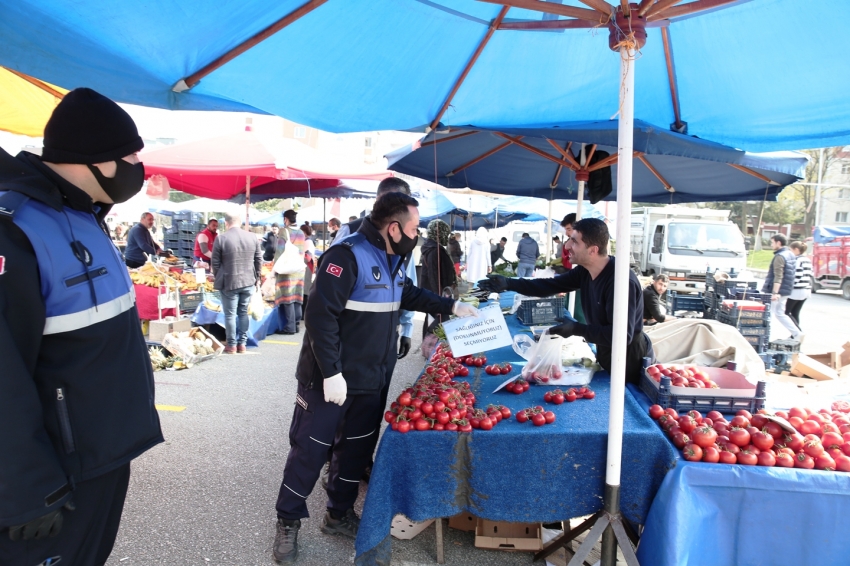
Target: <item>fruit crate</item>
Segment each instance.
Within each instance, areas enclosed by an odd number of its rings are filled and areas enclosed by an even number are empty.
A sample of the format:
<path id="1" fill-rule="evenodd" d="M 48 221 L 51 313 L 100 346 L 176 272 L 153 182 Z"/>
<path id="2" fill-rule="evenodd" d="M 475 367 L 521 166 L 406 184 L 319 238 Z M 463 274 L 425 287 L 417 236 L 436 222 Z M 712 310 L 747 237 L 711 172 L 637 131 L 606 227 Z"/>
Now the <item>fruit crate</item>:
<path id="1" fill-rule="evenodd" d="M 654 381 L 644 370 L 641 377 L 640 388 L 647 396 L 652 404 L 657 404 L 664 408 L 672 408 L 681 413 L 694 409 L 704 414 L 713 409 L 725 414 L 734 414 L 739 410 L 743 409 L 754 413 L 765 406 L 766 381 L 759 381 L 754 388 L 742 374 L 721 368 L 699 368 L 705 372 L 722 388 L 718 389 L 703 389 L 672 386 L 670 378 L 663 375 L 660 383 Z M 646 357 L 644 363 L 648 365 Z"/>
<path id="2" fill-rule="evenodd" d="M 755 291 L 757 288 L 757 281 L 750 281 L 733 279 L 723 280 L 716 280 L 712 273 L 706 273 L 706 289 L 712 289 L 716 295 L 725 298 L 732 298 L 739 291 L 751 290 Z"/>
<path id="3" fill-rule="evenodd" d="M 735 291 L 735 300 L 749 300 L 762 302 L 762 303 L 767 305 L 771 304 L 771 294 L 759 292 L 751 289 L 739 289 Z"/>
<path id="4" fill-rule="evenodd" d="M 716 313 L 715 319 L 721 322 L 735 327 L 740 330 L 747 327 L 756 328 L 769 328 L 770 324 L 770 319 L 742 318 L 736 318 L 725 313 L 721 310 Z M 754 332 L 751 334 L 759 334 L 759 332 Z"/>
<path id="5" fill-rule="evenodd" d="M 757 353 L 761 354 L 768 350 L 769 335 L 743 335 L 744 339 L 753 346 Z"/>
<path id="6" fill-rule="evenodd" d="M 705 308 L 705 298 L 703 294 L 699 293 L 695 295 L 678 293 L 675 291 L 669 291 L 666 298 L 667 304 L 667 309 L 668 313 L 673 314 L 678 311 L 685 311 L 704 312 Z"/>
<path id="7" fill-rule="evenodd" d="M 181 312 L 192 312 L 196 311 L 198 306 L 204 301 L 204 295 L 203 291 L 191 291 L 186 293 L 181 293 L 180 298 L 180 304 Z"/>
<path id="8" fill-rule="evenodd" d="M 800 341 L 792 339 L 786 339 L 780 340 L 773 341 L 769 343 L 769 349 L 779 352 L 798 353 L 800 352 Z"/>
<path id="9" fill-rule="evenodd" d="M 717 315 L 718 319 L 729 319 L 734 322 L 726 322 L 738 326 L 764 326 L 769 325 L 770 319 L 770 305 L 764 305 L 764 310 L 753 310 L 745 308 L 740 308 L 736 306 L 730 306 L 722 303 L 719 307 Z"/>
<path id="10" fill-rule="evenodd" d="M 768 349 L 766 352 L 759 354 L 763 361 L 764 361 L 766 370 L 772 370 L 775 372 L 789 371 L 793 360 L 793 354 L 790 352 L 779 351 Z"/>
<path id="11" fill-rule="evenodd" d="M 564 318 L 566 313 L 565 308 L 565 296 L 544 298 L 523 299 L 516 313 L 519 322 L 527 326 L 535 325 L 550 324 L 555 323 Z"/>

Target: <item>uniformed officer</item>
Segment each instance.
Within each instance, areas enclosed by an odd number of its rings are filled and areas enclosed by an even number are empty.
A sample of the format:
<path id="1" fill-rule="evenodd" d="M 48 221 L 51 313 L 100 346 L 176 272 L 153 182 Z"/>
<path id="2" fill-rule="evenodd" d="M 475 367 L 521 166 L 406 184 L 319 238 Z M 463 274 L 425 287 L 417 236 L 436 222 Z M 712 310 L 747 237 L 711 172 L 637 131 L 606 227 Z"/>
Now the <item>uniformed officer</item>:
<path id="1" fill-rule="evenodd" d="M 56 107 L 45 128 L 42 157 L 23 151 L 15 158 L 0 150 L 0 362 L 0 564 L 18 566 L 44 564 L 103 565 L 107 560 L 117 535 L 130 475 L 130 461 L 163 440 L 154 401 L 154 381 L 147 348 L 142 335 L 130 275 L 103 222 L 112 204 L 128 200 L 142 188 L 145 171 L 136 154 L 144 146 L 132 119 L 119 105 L 88 88 L 72 90 Z"/>
<path id="2" fill-rule="evenodd" d="M 395 364 L 399 309 L 466 316 L 478 314 L 475 308 L 415 287 L 405 275 L 403 258 L 412 252 L 418 237 L 419 216 L 416 199 L 402 193 L 390 193 L 377 200 L 371 214 L 356 233 L 328 249 L 321 257 L 306 317 L 306 333 L 297 367 L 298 391 L 290 432 L 290 449 L 276 507 L 278 519 L 273 555 L 279 563 L 293 563 L 297 556 L 297 537 L 301 519 L 308 517 L 306 501 L 332 448 L 327 509 L 320 529 L 325 533 L 356 537 L 359 520 L 353 509 L 364 469 L 370 461 L 374 435 L 379 435 L 378 415 L 383 412 L 380 392 L 392 375 Z"/>

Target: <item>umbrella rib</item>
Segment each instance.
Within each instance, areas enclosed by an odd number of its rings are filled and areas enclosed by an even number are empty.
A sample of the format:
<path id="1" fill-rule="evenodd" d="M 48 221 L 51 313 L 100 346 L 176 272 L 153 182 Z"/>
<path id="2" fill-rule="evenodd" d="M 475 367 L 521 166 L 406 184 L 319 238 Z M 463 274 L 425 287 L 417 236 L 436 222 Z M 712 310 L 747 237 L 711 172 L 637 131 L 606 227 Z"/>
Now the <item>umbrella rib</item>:
<path id="1" fill-rule="evenodd" d="M 607 167 L 617 162 L 618 158 L 618 154 L 616 153 L 604 159 L 591 166 L 587 167 L 587 172 L 593 172 L 602 168 Z M 638 152 L 633 153 L 636 155 Z"/>
<path id="2" fill-rule="evenodd" d="M 603 23 L 607 22 L 609 18 L 609 14 L 590 9 L 580 8 L 536 0 L 477 0 L 480 2 L 505 5 L 507 6 L 564 16 L 585 20 L 597 23 Z"/>
<path id="3" fill-rule="evenodd" d="M 646 12 L 645 16 L 648 18 L 673 6 L 683 1 L 681 0 L 657 0 L 657 2 L 650 7 Z"/>
<path id="4" fill-rule="evenodd" d="M 2 67 L 16 76 L 60 100 L 64 98 L 64 94 L 52 88 L 40 80 L 7 67 Z"/>
<path id="5" fill-rule="evenodd" d="M 519 141 L 519 137 L 513 138 L 502 133 L 498 132 L 494 132 L 495 135 L 507 140 L 514 144 L 527 150 L 539 156 L 549 160 L 557 164 L 566 166 L 571 168 L 569 163 L 561 160 L 556 157 L 523 142 Z"/>
<path id="6" fill-rule="evenodd" d="M 661 29 L 662 40 L 667 70 L 676 128 L 680 130 L 683 124 L 681 119 L 680 104 L 678 93 L 676 77 L 669 31 L 666 27 Z"/>
<path id="7" fill-rule="evenodd" d="M 586 157 L 585 163 L 590 163 L 595 152 L 597 148 L 597 144 L 593 144 L 590 146 L 590 150 Z"/>
<path id="8" fill-rule="evenodd" d="M 661 19 L 668 19 L 692 14 L 698 12 L 718 7 L 740 1 L 738 0 L 698 0 L 679 6 L 674 6 L 660 12 L 647 17 L 647 21 L 649 22 Z"/>
<path id="9" fill-rule="evenodd" d="M 562 149 L 555 141 L 548 138 L 545 138 L 548 143 L 554 148 L 572 165 L 569 169 L 576 171 L 581 168 L 569 150 L 571 143 L 567 145 L 567 149 Z"/>
<path id="10" fill-rule="evenodd" d="M 462 171 L 472 166 L 507 147 L 511 145 L 512 141 L 507 141 L 488 151 L 474 159 L 454 169 L 445 175 L 446 177 L 450 177 L 461 171 Z M 522 139 L 521 135 L 516 139 Z"/>
<path id="11" fill-rule="evenodd" d="M 664 177 L 655 169 L 646 158 L 644 154 L 636 152 L 637 157 L 646 167 L 662 184 L 668 192 L 675 192 L 675 190 L 670 183 L 668 183 Z"/>
<path id="12" fill-rule="evenodd" d="M 655 0 L 641 0 L 641 1 L 638 7 L 638 15 L 642 17 L 645 16 L 646 12 L 651 8 Z"/>
<path id="13" fill-rule="evenodd" d="M 604 0 L 578 0 L 582 3 L 597 11 L 610 16 L 612 14 L 613 10 L 612 6 Z"/>
<path id="14" fill-rule="evenodd" d="M 504 22 L 499 26 L 498 30 L 548 30 L 571 29 L 590 29 L 599 27 L 603 24 L 586 20 L 576 19 L 560 19 L 558 20 L 520 20 L 508 22 Z"/>
<path id="15" fill-rule="evenodd" d="M 463 71 L 456 81 L 436 116 L 429 126 L 429 130 L 434 130 L 437 126 L 460 87 L 476 62 L 478 58 L 494 33 L 498 29 L 509 9 L 509 6 L 503 6 L 498 15 L 491 23 L 486 34 L 467 63 Z"/>
<path id="16" fill-rule="evenodd" d="M 735 164 L 729 163 L 729 166 L 739 170 L 750 175 L 768 183 L 768 184 L 778 186 L 778 183 L 763 175 L 744 166 L 739 165 Z"/>
<path id="17" fill-rule="evenodd" d="M 324 4 L 328 0 L 310 0 L 305 3 L 271 25 L 222 55 L 188 77 L 177 82 L 172 90 L 179 93 L 192 88 L 203 78 L 250 49 L 274 35 L 302 17 Z"/>
<path id="18" fill-rule="evenodd" d="M 465 132 L 455 136 L 440 139 L 436 139 L 421 143 L 420 146 L 421 147 L 437 144 L 458 139 L 479 133 L 478 131 L 471 131 Z"/>

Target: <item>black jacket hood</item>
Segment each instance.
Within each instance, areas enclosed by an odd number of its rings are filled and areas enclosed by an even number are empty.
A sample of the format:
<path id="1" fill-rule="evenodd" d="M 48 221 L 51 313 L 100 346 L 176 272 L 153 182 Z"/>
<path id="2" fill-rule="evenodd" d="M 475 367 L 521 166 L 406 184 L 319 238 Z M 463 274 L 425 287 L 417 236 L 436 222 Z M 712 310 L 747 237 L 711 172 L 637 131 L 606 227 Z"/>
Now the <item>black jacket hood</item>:
<path id="1" fill-rule="evenodd" d="M 0 187 L 4 190 L 10 190 L 24 194 L 32 199 L 37 200 L 57 210 L 61 210 L 63 206 L 63 196 L 56 183 L 52 182 L 49 177 L 45 175 L 43 169 L 51 170 L 42 163 L 36 155 L 22 150 L 16 158 L 0 148 Z"/>

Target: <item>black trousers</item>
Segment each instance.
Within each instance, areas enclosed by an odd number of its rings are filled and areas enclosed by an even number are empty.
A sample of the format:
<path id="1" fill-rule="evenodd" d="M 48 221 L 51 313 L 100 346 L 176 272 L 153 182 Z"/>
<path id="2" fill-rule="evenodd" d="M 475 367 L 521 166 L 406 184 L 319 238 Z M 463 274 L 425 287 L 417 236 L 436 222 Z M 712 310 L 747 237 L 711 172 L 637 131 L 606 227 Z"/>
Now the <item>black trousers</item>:
<path id="1" fill-rule="evenodd" d="M 794 322 L 798 328 L 802 330 L 800 324 L 800 313 L 803 306 L 807 299 L 799 300 L 789 299 L 788 298 L 786 302 L 786 308 L 785 312 Z"/>
<path id="2" fill-rule="evenodd" d="M 379 430 L 376 415 L 383 407 L 380 393 L 348 396 L 342 406 L 324 401 L 324 391 L 306 389 L 299 383 L 295 409 L 289 433 L 290 446 L 276 507 L 278 517 L 291 520 L 309 517 L 306 502 L 328 458 L 328 449 L 332 450 L 329 475 L 327 508 L 341 513 L 353 507 L 358 495 L 360 479 L 371 460 L 372 453 Z"/>
<path id="3" fill-rule="evenodd" d="M 9 539 L 8 530 L 0 530 L 0 563 L 4 566 L 37 566 L 54 563 L 61 557 L 60 565 L 87 566 L 100 566 L 105 564 L 112 550 L 118 531 L 130 475 L 130 463 L 96 478 L 77 484 L 71 499 L 76 507 L 74 511 L 63 510 L 63 526 L 57 537 L 35 540 L 14 542 Z"/>

